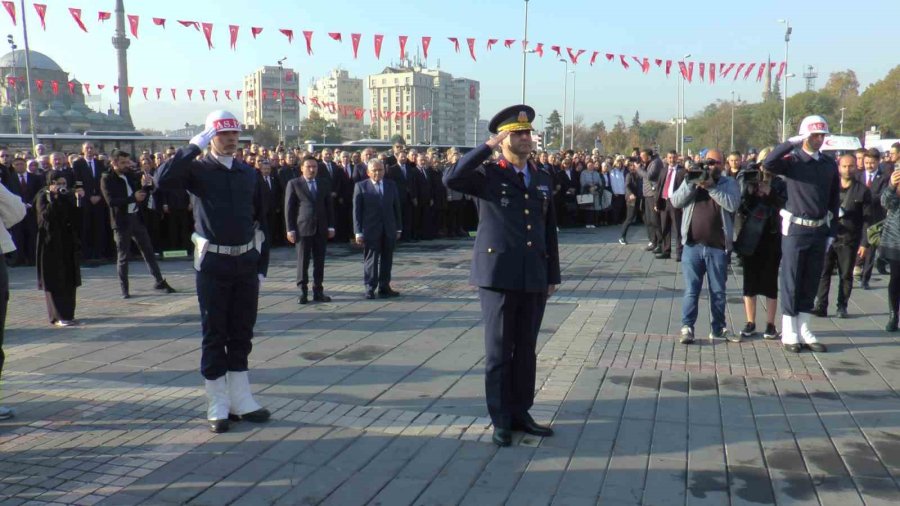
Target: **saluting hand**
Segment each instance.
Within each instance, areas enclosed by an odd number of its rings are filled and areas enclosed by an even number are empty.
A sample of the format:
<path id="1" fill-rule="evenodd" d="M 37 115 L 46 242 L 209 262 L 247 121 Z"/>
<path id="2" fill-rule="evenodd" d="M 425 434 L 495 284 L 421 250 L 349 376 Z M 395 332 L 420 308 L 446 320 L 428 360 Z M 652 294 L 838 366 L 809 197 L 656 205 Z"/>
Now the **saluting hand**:
<path id="1" fill-rule="evenodd" d="M 502 141 L 508 137 L 509 137 L 510 133 L 509 131 L 503 131 L 496 135 L 491 137 L 485 144 L 492 149 L 494 149 L 501 144 Z"/>
<path id="2" fill-rule="evenodd" d="M 896 170 L 892 172 L 890 179 L 890 185 L 893 187 L 897 187 L 900 183 L 900 170 Z"/>

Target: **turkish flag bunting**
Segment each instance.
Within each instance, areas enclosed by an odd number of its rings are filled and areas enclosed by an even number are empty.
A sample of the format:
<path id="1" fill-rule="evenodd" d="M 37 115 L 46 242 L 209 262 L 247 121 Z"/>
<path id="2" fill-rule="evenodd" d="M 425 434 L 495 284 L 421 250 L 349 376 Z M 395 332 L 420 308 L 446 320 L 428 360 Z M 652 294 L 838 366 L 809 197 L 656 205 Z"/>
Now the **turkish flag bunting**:
<path id="1" fill-rule="evenodd" d="M 705 63 L 700 61 L 699 66 L 699 76 L 701 80 L 705 80 Z"/>
<path id="2" fill-rule="evenodd" d="M 710 63 L 708 64 L 709 70 L 709 80 L 710 84 L 715 83 L 716 75 L 716 64 L 714 63 Z"/>
<path id="3" fill-rule="evenodd" d="M 13 25 L 16 26 L 16 9 L 14 1 L 2 1 L 3 5 L 6 10 L 12 19 Z"/>
<path id="4" fill-rule="evenodd" d="M 470 54 L 473 60 L 478 61 L 476 60 L 475 49 L 475 43 L 476 39 L 474 38 L 467 38 L 467 42 L 469 49 Z"/>
<path id="5" fill-rule="evenodd" d="M 598 55 L 599 55 L 599 51 L 593 51 L 590 61 L 590 65 L 593 66 L 595 62 Z"/>
<path id="6" fill-rule="evenodd" d="M 363 118 L 365 110 L 362 108 L 355 108 L 353 112 L 355 119 L 360 120 Z"/>
<path id="7" fill-rule="evenodd" d="M 40 79 L 36 79 L 35 82 L 36 87 L 39 92 L 42 92 L 43 90 L 44 81 Z"/>
<path id="8" fill-rule="evenodd" d="M 359 45 L 360 44 L 361 34 L 357 33 L 352 33 L 351 35 L 352 47 L 355 60 L 357 58 Z M 427 56 L 427 51 L 426 54 Z"/>
<path id="9" fill-rule="evenodd" d="M 229 25 L 230 37 L 230 46 L 232 50 L 235 50 L 239 32 L 239 25 Z"/>
<path id="10" fill-rule="evenodd" d="M 103 84 L 97 84 L 97 88 L 102 91 L 105 87 L 105 85 Z"/>
<path id="11" fill-rule="evenodd" d="M 304 97 L 299 97 L 299 100 L 301 104 L 306 105 L 306 98 Z"/>
<path id="12" fill-rule="evenodd" d="M 612 61 L 613 60 L 615 55 L 611 53 L 606 53 L 605 56 L 608 61 Z"/>
<path id="13" fill-rule="evenodd" d="M 572 48 L 567 48 L 567 52 L 570 59 L 573 64 L 577 64 L 578 63 L 578 59 L 585 51 L 586 50 L 582 49 L 577 50 L 574 54 Z"/>
<path id="14" fill-rule="evenodd" d="M 287 71 L 287 72 L 285 75 L 285 81 L 288 82 L 292 82 L 293 80 L 293 75 L 294 75 L 292 71 Z"/>
<path id="15" fill-rule="evenodd" d="M 287 36 L 289 43 L 292 43 L 293 35 L 293 30 L 289 29 L 280 29 L 278 30 L 286 36 Z"/>
<path id="16" fill-rule="evenodd" d="M 756 65 L 756 63 L 751 63 L 745 72 L 743 78 L 745 80 L 747 79 Z"/>
<path id="17" fill-rule="evenodd" d="M 650 66 L 649 59 L 645 56 L 641 61 L 641 65 L 643 73 L 646 74 L 649 72 Z"/>
<path id="18" fill-rule="evenodd" d="M 504 42 L 504 46 L 507 48 L 511 48 L 512 45 L 515 41 L 515 39 L 505 39 Z"/>
<path id="19" fill-rule="evenodd" d="M 45 17 L 47 8 L 47 4 L 40 4 L 37 3 L 33 4 L 41 22 L 42 28 L 46 31 Z"/>
<path id="20" fill-rule="evenodd" d="M 266 90 L 262 90 L 261 96 L 261 100 L 262 98 L 264 100 L 268 98 L 268 91 Z"/>
<path id="21" fill-rule="evenodd" d="M 730 71 L 735 67 L 736 63 L 731 63 L 726 67 L 725 68 L 725 64 L 720 65 L 720 73 L 722 78 L 726 78 Z"/>
<path id="22" fill-rule="evenodd" d="M 312 43 L 313 31 L 303 31 L 304 39 L 305 37 L 307 51 L 308 55 L 312 55 L 313 54 L 312 47 Z"/>
<path id="23" fill-rule="evenodd" d="M 230 93 L 231 93 L 230 90 L 224 90 L 225 97 L 230 101 L 232 100 Z"/>
<path id="24" fill-rule="evenodd" d="M 204 89 L 203 89 L 199 90 L 199 91 L 202 100 L 205 101 L 206 90 Z"/>
<path id="25" fill-rule="evenodd" d="M 458 38 L 454 37 L 448 37 L 449 40 L 454 43 L 454 48 L 456 53 L 457 52 L 458 53 L 460 49 L 460 44 Z"/>
<path id="26" fill-rule="evenodd" d="M 489 51 L 492 49 L 493 45 L 497 43 L 498 41 L 498 39 L 488 39 L 487 42 L 487 50 Z"/>
<path id="27" fill-rule="evenodd" d="M 761 63 L 758 69 L 756 81 L 759 82 L 762 80 L 763 76 L 768 68 L 769 68 L 769 65 L 765 63 Z"/>
<path id="28" fill-rule="evenodd" d="M 620 60 L 621 64 L 625 69 L 629 69 L 630 67 L 627 61 L 625 55 L 621 55 L 620 53 Z"/>
<path id="29" fill-rule="evenodd" d="M 658 58 L 654 60 L 654 61 L 657 66 L 658 67 L 662 66 L 663 60 Z"/>
<path id="30" fill-rule="evenodd" d="M 58 95 L 59 91 L 59 82 L 56 80 L 51 80 L 51 88 L 52 92 L 54 95 Z"/>
<path id="31" fill-rule="evenodd" d="M 556 54 L 557 58 L 561 58 L 561 47 L 557 45 L 553 45 L 549 48 L 552 50 L 556 52 Z"/>
<path id="32" fill-rule="evenodd" d="M 213 44 L 211 40 L 213 27 L 212 23 L 203 22 L 202 25 L 202 30 L 208 44 L 208 49 L 213 50 Z"/>
<path id="33" fill-rule="evenodd" d="M 118 85 L 113 85 L 113 91 L 116 95 L 118 93 L 119 87 Z"/>
<path id="34" fill-rule="evenodd" d="M 86 94 L 89 95 L 90 95 L 90 84 L 88 83 L 83 83 L 83 86 Z"/>
<path id="35" fill-rule="evenodd" d="M 688 80 L 687 67 L 683 61 L 679 61 L 678 64 L 680 73 L 685 80 Z"/>
<path id="36" fill-rule="evenodd" d="M 666 60 L 665 63 L 665 72 L 667 77 L 667 79 L 670 74 L 671 69 L 672 65 L 672 60 Z"/>
<path id="37" fill-rule="evenodd" d="M 328 33 L 329 37 L 338 42 L 342 42 L 342 37 L 341 33 L 337 32 L 332 32 Z"/>
<path id="38" fill-rule="evenodd" d="M 177 91 L 176 88 L 171 88 L 170 90 L 172 95 L 172 99 L 175 100 L 176 100 L 176 95 Z"/>
<path id="39" fill-rule="evenodd" d="M 212 90 L 214 97 L 214 98 L 217 103 L 218 99 L 218 90 Z"/>
<path id="40" fill-rule="evenodd" d="M 148 95 L 147 95 L 149 90 L 148 87 L 142 87 L 143 97 L 144 95 L 145 100 L 148 100 Z"/>
<path id="41" fill-rule="evenodd" d="M 190 102 L 192 99 L 192 95 L 193 91 L 192 89 L 187 89 L 186 91 Z"/>
<path id="42" fill-rule="evenodd" d="M 313 97 L 315 98 L 310 99 L 310 102 L 316 107 L 321 107 L 320 103 L 318 99 L 319 98 Z"/>
<path id="43" fill-rule="evenodd" d="M 430 46 L 431 38 L 430 36 L 424 36 L 422 37 L 422 41 L 423 53 L 426 60 L 428 57 L 428 51 Z"/>
<path id="44" fill-rule="evenodd" d="M 692 81 L 694 66 L 694 62 L 689 62 L 688 65 L 688 82 L 691 83 Z"/>
<path id="45" fill-rule="evenodd" d="M 786 69 L 786 62 L 781 62 L 779 66 L 779 69 L 777 75 L 776 80 L 781 80 L 782 76 Z"/>
<path id="46" fill-rule="evenodd" d="M 376 58 L 380 60 L 380 54 L 382 46 L 384 36 L 380 34 L 374 34 L 374 50 Z"/>
<path id="47" fill-rule="evenodd" d="M 538 57 L 543 57 L 544 50 L 543 47 L 543 43 L 538 43 L 535 47 L 534 52 L 540 56 Z"/>
<path id="48" fill-rule="evenodd" d="M 405 58 L 405 49 L 408 38 L 408 36 L 404 35 L 399 35 L 398 37 L 400 49 L 400 58 L 401 60 Z"/>
<path id="49" fill-rule="evenodd" d="M 82 13 L 81 9 L 75 8 L 69 8 L 70 13 L 78 26 L 82 30 L 87 33 L 88 31 L 81 18 L 82 17 Z"/>
<path id="50" fill-rule="evenodd" d="M 240 99 L 242 94 L 242 90 L 237 90 L 236 93 L 236 97 L 239 101 Z"/>
<path id="51" fill-rule="evenodd" d="M 127 86 L 127 94 L 130 99 L 134 90 L 134 87 L 129 86 L 128 88 Z"/>
<path id="52" fill-rule="evenodd" d="M 155 90 L 157 98 L 157 100 L 160 100 L 161 98 L 161 94 L 162 88 L 157 87 Z"/>
<path id="53" fill-rule="evenodd" d="M 162 18 L 154 17 L 152 21 L 154 25 L 159 26 L 165 29 L 166 22 L 166 18 Z M 187 23 L 196 23 L 194 22 L 189 22 L 179 21 L 179 23 L 180 23 L 187 27 L 190 24 L 184 24 Z"/>
<path id="54" fill-rule="evenodd" d="M 104 22 L 110 19 L 111 19 L 111 13 L 109 12 L 99 11 L 98 14 L 98 22 Z"/>
<path id="55" fill-rule="evenodd" d="M 254 39 L 256 39 L 259 34 L 263 31 L 263 27 L 251 27 L 251 33 Z"/>
<path id="56" fill-rule="evenodd" d="M 75 84 L 77 84 L 73 81 L 71 81 L 67 83 L 67 84 L 70 95 L 74 95 L 75 93 Z"/>
<path id="57" fill-rule="evenodd" d="M 135 15 L 127 15 L 127 17 L 132 35 L 137 39 L 138 38 L 138 34 L 139 16 Z"/>

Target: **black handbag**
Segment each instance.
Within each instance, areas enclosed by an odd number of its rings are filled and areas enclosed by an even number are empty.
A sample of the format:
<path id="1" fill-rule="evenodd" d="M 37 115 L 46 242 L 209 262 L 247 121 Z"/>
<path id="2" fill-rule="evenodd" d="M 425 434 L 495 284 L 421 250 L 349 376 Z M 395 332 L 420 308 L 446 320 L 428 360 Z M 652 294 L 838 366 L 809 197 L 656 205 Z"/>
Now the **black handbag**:
<path id="1" fill-rule="evenodd" d="M 767 205 L 759 202 L 746 216 L 737 238 L 734 242 L 733 248 L 736 253 L 742 256 L 750 256 L 755 252 L 764 234 L 767 222 L 771 212 L 771 208 Z"/>

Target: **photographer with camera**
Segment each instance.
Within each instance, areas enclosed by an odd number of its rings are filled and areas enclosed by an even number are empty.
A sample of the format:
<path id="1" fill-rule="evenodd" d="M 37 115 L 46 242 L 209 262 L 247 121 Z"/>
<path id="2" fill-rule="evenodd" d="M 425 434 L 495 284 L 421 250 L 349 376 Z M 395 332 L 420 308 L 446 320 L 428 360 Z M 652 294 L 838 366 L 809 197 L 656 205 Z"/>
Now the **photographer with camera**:
<path id="1" fill-rule="evenodd" d="M 741 204 L 735 220 L 741 219 L 742 225 L 735 241 L 735 251 L 743 261 L 743 299 L 747 322 L 740 334 L 740 338 L 749 338 L 756 334 L 756 318 L 757 296 L 766 297 L 766 326 L 763 335 L 764 339 L 776 339 L 778 335 L 775 323 L 777 309 L 778 275 L 781 252 L 780 230 L 781 224 L 779 213 L 786 200 L 786 189 L 784 181 L 762 170 L 759 164 L 751 163 L 738 173 L 738 180 L 741 191 Z"/>
<path id="2" fill-rule="evenodd" d="M 838 225 L 836 239 L 828 250 L 817 293 L 817 300 L 812 314 L 822 317 L 827 316 L 828 297 L 831 283 L 831 277 L 836 266 L 839 274 L 839 290 L 837 298 L 837 318 L 847 318 L 847 307 L 853 284 L 853 268 L 857 260 L 865 258 L 867 246 L 859 246 L 865 226 L 870 220 L 873 200 L 869 189 L 856 178 L 856 158 L 849 153 L 840 157 L 838 165 L 840 177 L 840 199 L 841 205 L 838 215 Z"/>
<path id="3" fill-rule="evenodd" d="M 64 170 L 51 170 L 46 176 L 47 186 L 40 191 L 35 198 L 35 205 L 38 228 L 37 263 L 38 288 L 44 291 L 50 323 L 58 327 L 66 327 L 74 324 L 74 314 L 76 306 L 76 289 L 81 285 L 80 266 L 81 250 L 80 235 L 82 215 L 76 205 L 76 199 L 84 199 L 84 190 L 79 188 L 73 191 L 68 190 L 68 177 Z"/>
<path id="4" fill-rule="evenodd" d="M 740 200 L 740 191 L 736 181 L 723 173 L 723 162 L 721 152 L 711 149 L 706 156 L 706 160 L 692 167 L 685 177 L 684 181 L 671 198 L 672 206 L 682 210 L 682 240 L 683 244 L 682 269 L 685 285 L 682 308 L 681 344 L 691 344 L 694 340 L 694 327 L 698 312 L 698 301 L 705 274 L 709 284 L 711 323 L 709 339 L 724 338 L 734 341 L 727 329 L 725 315 L 728 254 L 732 247 L 733 221 L 732 214 L 737 210 Z"/>
<path id="5" fill-rule="evenodd" d="M 840 183 L 835 160 L 820 151 L 829 130 L 827 122 L 820 116 L 813 115 L 802 119 L 798 135 L 779 145 L 766 157 L 763 166 L 768 171 L 785 177 L 788 199 L 782 212 L 782 256 L 780 286 L 783 318 L 782 327 L 782 343 L 785 350 L 798 353 L 804 348 L 817 352 L 826 352 L 827 348 L 819 342 L 808 326 L 827 250 L 836 235 L 840 204 Z"/>

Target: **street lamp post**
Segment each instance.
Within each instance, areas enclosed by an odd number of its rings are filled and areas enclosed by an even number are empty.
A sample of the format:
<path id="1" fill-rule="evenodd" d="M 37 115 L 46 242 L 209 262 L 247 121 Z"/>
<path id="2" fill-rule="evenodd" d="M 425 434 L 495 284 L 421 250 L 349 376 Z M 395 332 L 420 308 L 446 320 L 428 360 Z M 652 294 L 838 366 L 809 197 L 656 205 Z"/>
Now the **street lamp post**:
<path id="1" fill-rule="evenodd" d="M 734 131 L 735 109 L 735 93 L 733 89 L 731 92 L 731 134 L 730 147 L 730 151 L 733 152 L 735 148 L 734 139 Z"/>
<path id="2" fill-rule="evenodd" d="M 841 107 L 840 109 L 841 113 L 840 124 L 840 135 L 843 135 L 844 114 L 846 107 Z"/>
<path id="3" fill-rule="evenodd" d="M 33 153 L 38 143 L 35 128 L 35 122 L 34 105 L 31 92 L 31 80 L 30 73 L 31 69 L 30 60 L 30 54 L 26 19 L 25 12 L 25 0 L 20 1 L 22 15 L 21 17 L 23 34 L 25 57 L 26 83 L 27 96 L 29 100 L 29 125 L 32 143 L 32 149 Z"/>
<path id="4" fill-rule="evenodd" d="M 14 101 L 13 112 L 15 116 L 16 133 L 21 135 L 21 126 L 20 117 L 18 113 L 18 106 L 19 102 L 18 97 L 18 82 L 16 74 L 17 64 L 15 51 L 18 47 L 14 42 L 13 34 L 9 34 L 7 39 L 12 52 L 14 61 L 13 64 L 13 74 L 12 78 L 13 88 L 13 99 Z"/>
<path id="5" fill-rule="evenodd" d="M 527 56 L 528 52 L 526 47 L 528 38 L 528 0 L 525 0 L 524 34 L 523 41 L 523 48 L 522 83 L 522 104 L 525 104 L 526 100 L 526 72 Z"/>
<path id="6" fill-rule="evenodd" d="M 277 61 L 279 68 L 279 100 L 280 112 L 279 135 L 279 141 L 283 144 L 285 140 L 284 133 L 284 93 L 283 89 L 284 77 L 284 72 L 283 63 L 288 57 L 284 57 Z"/>
<path id="7" fill-rule="evenodd" d="M 565 67 L 564 76 L 564 105 L 561 138 L 560 151 L 564 150 L 566 137 L 565 132 L 565 124 L 567 117 L 567 101 L 568 103 L 567 95 L 568 83 L 567 85 L 568 71 L 568 61 L 564 59 L 560 58 L 559 61 L 564 63 Z"/>
<path id="8" fill-rule="evenodd" d="M 679 122 L 681 126 L 680 143 L 681 147 L 679 152 L 683 154 L 685 153 L 684 142 L 686 121 L 685 114 L 685 103 L 684 94 L 686 86 L 684 82 L 684 76 L 679 72 L 680 79 L 679 80 L 681 86 L 680 97 L 680 113 Z M 682 61 L 685 61 L 686 66 L 686 60 L 692 56 L 690 53 L 683 56 Z"/>
<path id="9" fill-rule="evenodd" d="M 779 22 L 785 24 L 786 28 L 784 37 L 785 43 L 784 73 L 782 89 L 783 99 L 782 130 L 782 137 L 781 141 L 784 142 L 787 138 L 787 89 L 789 44 L 792 31 L 789 20 L 784 19 L 780 19 Z"/>
<path id="10" fill-rule="evenodd" d="M 575 130 L 575 123 L 576 111 L 575 107 L 576 91 L 575 82 L 576 84 L 576 72 L 574 69 L 568 72 L 573 75 L 573 95 L 572 104 L 573 112 L 571 129 L 570 142 L 570 150 L 574 150 Z"/>

